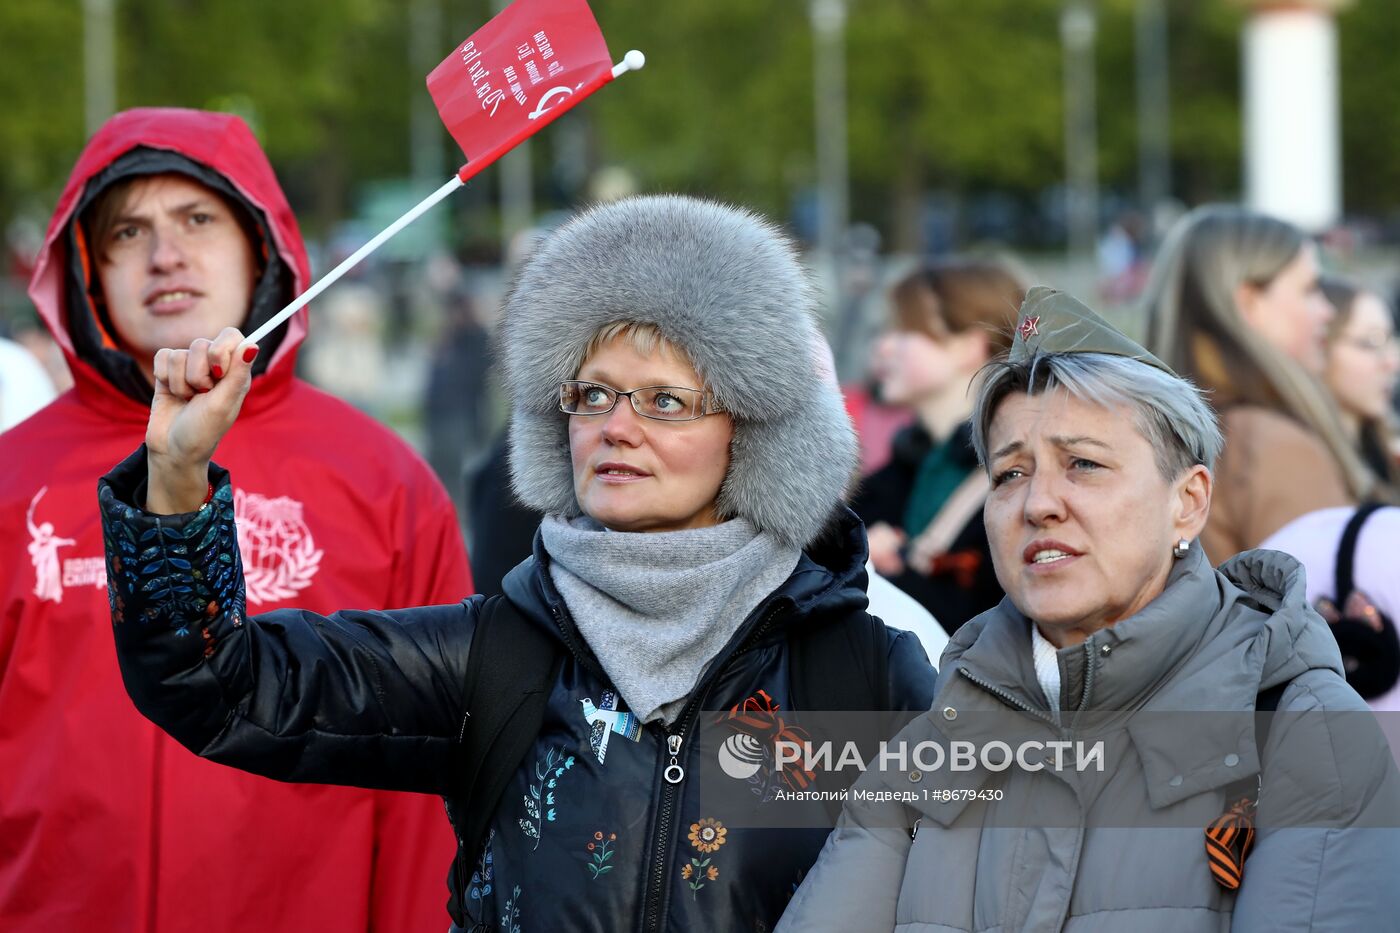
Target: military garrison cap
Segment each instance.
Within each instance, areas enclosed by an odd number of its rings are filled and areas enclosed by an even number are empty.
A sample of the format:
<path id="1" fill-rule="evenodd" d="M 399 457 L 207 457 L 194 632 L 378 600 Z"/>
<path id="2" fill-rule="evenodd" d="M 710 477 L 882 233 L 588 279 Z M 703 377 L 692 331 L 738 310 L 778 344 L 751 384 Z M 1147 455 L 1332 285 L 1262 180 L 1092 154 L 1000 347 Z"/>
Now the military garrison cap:
<path id="1" fill-rule="evenodd" d="M 1105 353 L 1134 359 L 1175 375 L 1171 369 L 1141 346 L 1120 332 L 1078 300 L 1068 294 L 1043 286 L 1035 286 L 1029 290 L 1021 307 L 1008 360 L 1014 363 L 1024 361 L 1037 353 Z"/>

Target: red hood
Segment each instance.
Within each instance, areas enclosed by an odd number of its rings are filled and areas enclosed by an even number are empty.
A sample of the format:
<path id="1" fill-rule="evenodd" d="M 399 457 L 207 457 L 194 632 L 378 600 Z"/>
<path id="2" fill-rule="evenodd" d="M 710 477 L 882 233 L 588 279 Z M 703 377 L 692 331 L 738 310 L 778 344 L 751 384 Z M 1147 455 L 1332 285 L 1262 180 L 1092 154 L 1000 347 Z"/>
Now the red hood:
<path id="1" fill-rule="evenodd" d="M 279 254 L 294 276 L 294 294 L 300 294 L 309 285 L 309 265 L 299 228 L 269 162 L 247 124 L 235 115 L 174 108 L 137 108 L 120 113 L 104 124 L 89 142 L 72 171 L 50 223 L 28 290 L 39 314 L 63 350 L 81 393 L 95 389 L 107 396 L 120 395 L 89 363 L 77 357 L 67 322 L 65 274 L 69 262 L 66 233 L 89 180 L 127 152 L 139 146 L 174 151 L 221 174 L 249 203 L 263 213 Z M 307 308 L 302 308 L 288 321 L 286 333 L 269 364 L 267 376 L 290 377 L 295 353 L 306 334 Z"/>

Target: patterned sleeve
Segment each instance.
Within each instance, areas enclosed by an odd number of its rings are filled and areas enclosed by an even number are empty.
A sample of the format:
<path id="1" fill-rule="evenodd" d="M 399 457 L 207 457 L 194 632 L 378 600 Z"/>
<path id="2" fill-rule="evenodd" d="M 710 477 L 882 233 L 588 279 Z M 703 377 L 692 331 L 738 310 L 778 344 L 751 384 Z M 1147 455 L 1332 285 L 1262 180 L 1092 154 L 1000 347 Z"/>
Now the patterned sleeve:
<path id="1" fill-rule="evenodd" d="M 197 629 L 204 657 L 213 653 L 213 630 L 241 627 L 245 616 L 245 594 L 234 516 L 232 487 L 227 471 L 211 463 L 210 481 L 214 488 L 212 499 L 197 511 L 180 515 L 153 515 L 135 505 L 144 498 L 146 451 L 142 447 L 100 482 L 99 493 L 108 576 L 108 596 L 114 624 L 121 625 L 130 621 L 173 629 L 180 638 Z"/>
<path id="2" fill-rule="evenodd" d="M 237 650 L 215 657 L 219 646 L 244 627 L 246 616 L 244 587 L 234 519 L 231 482 L 227 471 L 211 464 L 212 500 L 195 512 L 178 515 L 156 515 L 145 512 L 146 450 L 144 445 L 99 481 L 99 498 L 108 577 L 108 593 L 119 665 L 127 691 L 140 711 L 197 754 L 219 731 L 229 712 L 223 700 L 238 695 L 241 666 L 236 660 Z"/>
<path id="3" fill-rule="evenodd" d="M 147 468 L 144 446 L 100 481 L 99 493 L 117 657 L 127 691 L 140 712 L 198 755 L 272 778 L 439 793 L 461 717 L 461 689 L 479 600 L 391 611 L 347 610 L 327 616 L 290 608 L 247 617 L 229 473 L 211 463 L 212 499 L 196 512 L 167 517 L 142 511 Z"/>

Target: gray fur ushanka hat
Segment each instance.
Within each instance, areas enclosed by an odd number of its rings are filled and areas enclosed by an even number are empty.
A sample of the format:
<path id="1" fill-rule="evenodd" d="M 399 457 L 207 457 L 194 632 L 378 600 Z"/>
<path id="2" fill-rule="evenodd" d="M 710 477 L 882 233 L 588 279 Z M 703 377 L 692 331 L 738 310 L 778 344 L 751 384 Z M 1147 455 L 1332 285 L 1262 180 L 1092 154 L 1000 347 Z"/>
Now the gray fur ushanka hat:
<path id="1" fill-rule="evenodd" d="M 601 328 L 619 321 L 653 324 L 667 341 L 685 353 L 716 400 L 735 419 L 730 466 L 717 500 L 721 518 L 743 517 L 790 544 L 802 547 L 816 540 L 840 503 L 858 456 L 855 436 L 835 381 L 821 375 L 816 350 L 821 344 L 813 292 L 791 244 L 773 225 L 742 209 L 680 196 L 637 197 L 587 210 L 547 237 L 523 267 L 506 302 L 499 334 L 505 382 L 512 404 L 510 463 L 514 490 L 526 506 L 571 517 L 582 513 L 574 493 L 566 416 L 558 410 L 558 383 L 575 378 L 588 343 Z"/>

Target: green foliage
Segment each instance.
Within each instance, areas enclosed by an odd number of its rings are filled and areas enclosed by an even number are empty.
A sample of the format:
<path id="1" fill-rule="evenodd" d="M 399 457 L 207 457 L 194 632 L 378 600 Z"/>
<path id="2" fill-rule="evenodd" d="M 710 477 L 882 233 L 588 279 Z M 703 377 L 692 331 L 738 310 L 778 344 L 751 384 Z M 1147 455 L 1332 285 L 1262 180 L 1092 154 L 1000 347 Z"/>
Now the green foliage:
<path id="1" fill-rule="evenodd" d="M 409 61 L 411 1 L 117 0 L 118 105 L 181 105 L 234 110 L 249 118 L 313 233 L 353 213 L 355 193 L 371 181 L 408 176 L 410 108 L 426 96 L 423 68 Z M 540 209 L 556 206 L 579 191 L 554 173 L 556 162 L 624 166 L 649 190 L 680 190 L 732 198 L 785 217 L 796 196 L 816 184 L 812 30 L 807 0 L 595 0 L 594 9 L 617 57 L 634 46 L 648 53 L 647 70 L 608 89 L 549 131 L 533 147 Z M 848 151 L 856 217 L 890 225 L 899 209 L 927 191 L 1002 190 L 1028 198 L 1064 178 L 1060 0 L 847 0 Z M 81 0 L 17 0 L 0 5 L 0 147 L 0 226 L 18 211 L 46 215 L 84 140 Z M 1218 0 L 1169 0 L 1174 191 L 1189 200 L 1236 195 L 1240 184 L 1239 5 Z M 1400 163 L 1390 153 L 1400 125 L 1391 90 L 1400 83 L 1400 14 L 1388 0 L 1362 0 L 1340 17 L 1347 194 L 1353 207 L 1391 210 L 1400 199 Z M 1101 177 L 1105 185 L 1131 193 L 1137 181 L 1137 144 L 1134 57 L 1134 0 L 1099 0 L 1097 58 Z M 435 61 L 493 13 L 490 0 L 429 0 L 443 24 Z M 489 172 L 456 206 L 484 228 L 494 180 Z M 457 156 L 444 132 L 439 139 L 449 167 Z"/>
<path id="2" fill-rule="evenodd" d="M 1395 157 L 1400 138 L 1400 111 L 1394 91 L 1400 84 L 1400 10 L 1389 0 L 1362 0 L 1339 18 L 1339 61 L 1342 89 L 1341 111 L 1345 198 L 1348 208 L 1365 212 L 1393 212 L 1400 207 L 1400 160 Z"/>
<path id="3" fill-rule="evenodd" d="M 610 162 L 630 168 L 649 189 L 721 193 L 770 210 L 783 209 L 794 186 L 810 183 L 814 176 L 811 35 L 805 5 L 787 0 L 707 0 L 703 3 L 609 0 L 593 5 L 616 58 L 629 48 L 643 49 L 649 59 L 645 70 L 600 94 L 586 106 Z"/>
<path id="4" fill-rule="evenodd" d="M 5 156 L 0 161 L 0 227 L 4 226 L 13 210 L 21 206 L 38 213 L 51 207 L 57 192 L 55 185 L 69 170 L 83 141 L 82 37 L 80 4 L 25 0 L 0 5 L 0 97 L 5 103 L 0 115 L 0 146 Z"/>
<path id="5" fill-rule="evenodd" d="M 1243 146 L 1240 39 L 1244 15 L 1240 5 L 1219 0 L 1168 0 L 1171 59 L 1171 120 L 1175 183 L 1173 193 L 1189 202 L 1239 197 Z"/>

